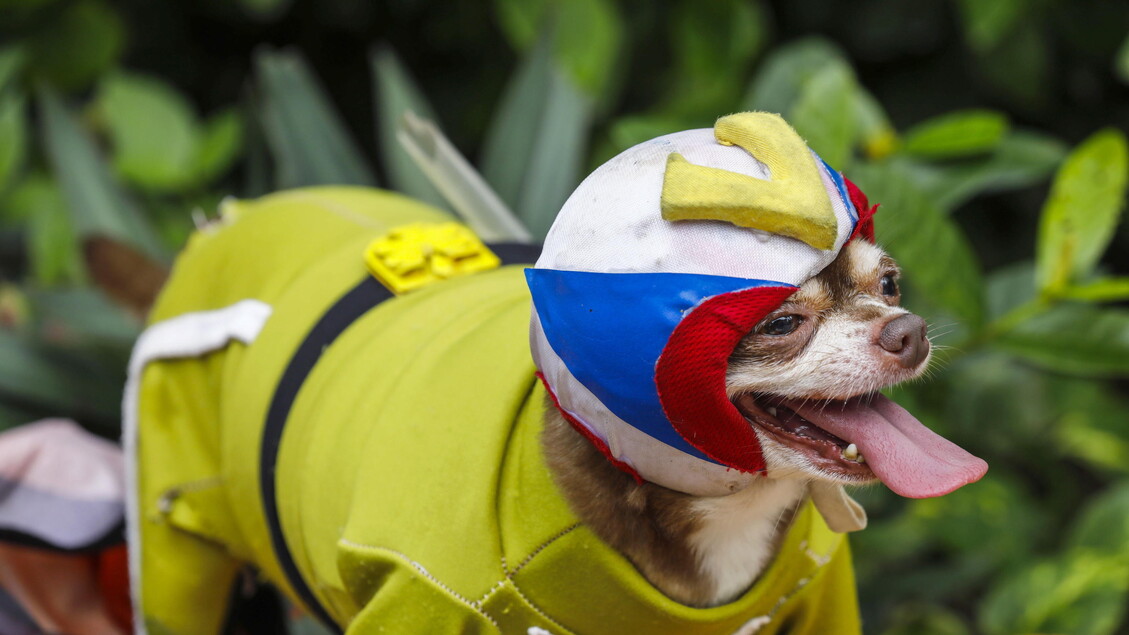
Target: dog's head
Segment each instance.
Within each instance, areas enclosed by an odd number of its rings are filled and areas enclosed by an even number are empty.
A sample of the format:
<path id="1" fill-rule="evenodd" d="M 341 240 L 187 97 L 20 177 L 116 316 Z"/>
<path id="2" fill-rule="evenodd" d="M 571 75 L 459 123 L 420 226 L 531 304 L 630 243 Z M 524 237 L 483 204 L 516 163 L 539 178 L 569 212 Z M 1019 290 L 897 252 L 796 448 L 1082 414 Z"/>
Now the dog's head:
<path id="1" fill-rule="evenodd" d="M 566 418 L 617 465 L 640 478 L 695 495 L 720 495 L 740 489 L 762 474 L 854 482 L 873 479 L 871 468 L 898 492 L 925 496 L 923 478 L 886 476 L 928 464 L 949 490 L 976 479 L 954 453 L 936 456 L 945 441 L 898 413 L 876 390 L 921 373 L 930 355 L 922 321 L 898 307 L 897 267 L 873 244 L 872 208 L 856 188 L 818 158 L 780 117 L 763 113 L 744 113 L 720 119 L 714 129 L 675 133 L 629 149 L 591 174 L 566 202 L 546 240 L 543 256 L 527 274 L 534 304 L 530 343 L 544 382 Z"/>
<path id="2" fill-rule="evenodd" d="M 919 376 L 927 369 L 931 348 L 924 320 L 900 307 L 899 267 L 886 253 L 870 242 L 855 239 L 844 246 L 836 260 L 765 317 L 737 346 L 730 358 L 726 388 L 733 402 L 754 428 L 762 448 L 769 477 L 815 479 L 844 484 L 860 484 L 879 478 L 897 493 L 911 497 L 929 497 L 943 494 L 982 477 L 987 464 L 930 431 L 878 391 L 882 388 Z"/>

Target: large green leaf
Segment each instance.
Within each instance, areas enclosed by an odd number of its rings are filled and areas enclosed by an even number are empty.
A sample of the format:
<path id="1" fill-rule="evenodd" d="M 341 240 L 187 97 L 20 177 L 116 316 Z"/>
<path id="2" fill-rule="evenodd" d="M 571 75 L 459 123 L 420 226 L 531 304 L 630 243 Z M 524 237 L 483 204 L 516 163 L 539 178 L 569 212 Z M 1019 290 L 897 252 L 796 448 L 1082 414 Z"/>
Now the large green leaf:
<path id="1" fill-rule="evenodd" d="M 1129 562 L 1124 558 L 1113 558 L 1088 550 L 1073 550 L 1055 558 L 1044 560 L 1018 571 L 993 588 L 984 599 L 980 613 L 980 627 L 990 635 L 1011 635 L 1017 633 L 1068 633 L 1072 635 L 1112 635 L 1125 615 L 1126 590 L 1129 585 Z"/>
<path id="2" fill-rule="evenodd" d="M 289 188 L 325 184 L 376 185 L 373 172 L 303 58 L 298 53 L 263 51 L 256 56 L 256 67 L 260 90 L 262 125 L 276 163 L 276 187 Z"/>
<path id="3" fill-rule="evenodd" d="M 509 85 L 488 131 L 482 160 L 483 174 L 505 203 L 518 214 L 535 237 L 544 237 L 564 201 L 580 180 L 584 150 L 592 117 L 593 103 L 554 65 L 547 40 L 543 39 L 528 55 Z"/>
<path id="4" fill-rule="evenodd" d="M 951 112 L 920 123 L 905 133 L 903 147 L 906 152 L 920 156 L 935 158 L 959 157 L 987 152 L 996 148 L 1008 130 L 1008 122 L 1006 116 L 998 112 L 978 109 Z"/>
<path id="5" fill-rule="evenodd" d="M 25 96 L 14 89 L 9 91 L 0 91 L 0 192 L 3 192 L 16 177 L 23 166 L 27 152 L 27 132 L 28 121 L 25 115 Z"/>
<path id="6" fill-rule="evenodd" d="M 95 145 L 52 90 L 46 88 L 41 90 L 38 98 L 44 146 L 73 218 L 75 227 L 80 236 L 100 234 L 118 238 L 134 245 L 156 258 L 163 259 L 167 257 L 167 250 L 159 241 L 151 225 L 113 177 Z"/>
<path id="7" fill-rule="evenodd" d="M 1093 135 L 1074 150 L 1059 169 L 1040 219 L 1037 249 L 1037 278 L 1040 289 L 1051 296 L 1063 290 L 1071 281 L 1085 277 L 1090 273 L 1111 240 L 1124 202 L 1129 169 L 1129 155 L 1124 134 L 1117 130 L 1107 129 Z"/>
<path id="8" fill-rule="evenodd" d="M 875 221 L 878 241 L 897 259 L 912 287 L 921 291 L 928 301 L 975 327 L 983 321 L 983 286 L 979 265 L 963 232 L 936 204 L 934 200 L 904 174 L 888 163 L 857 166 L 851 175 L 869 195 L 871 201 L 882 204 Z"/>
<path id="9" fill-rule="evenodd" d="M 794 128 L 827 163 L 840 170 L 847 169 L 858 133 L 858 120 L 855 104 L 856 84 L 853 71 L 844 65 L 831 65 L 814 75 L 804 84 L 788 117 Z"/>
<path id="10" fill-rule="evenodd" d="M 46 22 L 30 39 L 28 54 L 29 70 L 33 76 L 61 89 L 75 89 L 84 87 L 112 66 L 122 54 L 125 42 L 125 28 L 116 11 L 105 3 L 97 0 L 80 0 L 69 4 L 51 20 Z"/>
<path id="11" fill-rule="evenodd" d="M 194 181 L 199 139 L 198 124 L 187 100 L 169 85 L 157 79 L 130 73 L 116 72 L 103 79 L 99 101 L 100 110 L 108 125 L 113 148 L 114 165 L 123 178 L 139 186 L 153 190 L 178 191 Z"/>
<path id="12" fill-rule="evenodd" d="M 1002 334 L 996 342 L 997 346 L 1051 371 L 1096 376 L 1123 376 L 1129 374 L 1129 310 L 1098 307 L 1080 304 L 1062 304 L 1021 322 L 1011 330 Z"/>
<path id="13" fill-rule="evenodd" d="M 383 164 L 392 187 L 409 196 L 442 208 L 447 208 L 446 202 L 398 141 L 396 133 L 406 111 L 411 111 L 421 117 L 438 123 L 437 118 L 432 108 L 391 49 L 387 47 L 380 47 L 374 51 L 370 57 L 376 91 L 376 121 Z"/>
<path id="14" fill-rule="evenodd" d="M 815 75 L 829 68 L 850 68 L 843 53 L 836 45 L 825 39 L 813 37 L 798 40 L 775 49 L 763 62 L 751 85 L 739 110 L 753 110 L 785 114 L 790 111 L 804 88 Z"/>
<path id="15" fill-rule="evenodd" d="M 197 183 L 207 183 L 225 173 L 233 164 L 243 151 L 243 143 L 245 136 L 245 124 L 241 112 L 234 108 L 228 108 L 213 115 L 206 120 L 201 130 L 194 163 L 193 173 Z"/>

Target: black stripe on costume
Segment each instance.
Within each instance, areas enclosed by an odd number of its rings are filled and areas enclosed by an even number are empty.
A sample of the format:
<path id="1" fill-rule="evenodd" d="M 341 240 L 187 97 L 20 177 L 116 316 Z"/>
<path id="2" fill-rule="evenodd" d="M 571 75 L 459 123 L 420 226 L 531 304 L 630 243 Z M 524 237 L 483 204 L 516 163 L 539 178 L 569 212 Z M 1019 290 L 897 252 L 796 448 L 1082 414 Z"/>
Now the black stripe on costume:
<path id="1" fill-rule="evenodd" d="M 301 575 L 289 549 L 282 531 L 278 510 L 275 472 L 282 434 L 291 409 L 301 387 L 323 353 L 347 328 L 368 311 L 394 295 L 372 276 L 367 277 L 343 296 L 326 311 L 306 336 L 290 360 L 277 385 L 266 416 L 262 439 L 259 476 L 261 496 L 273 550 L 289 583 L 309 610 L 325 625 L 336 634 L 342 632 L 316 597 Z M 506 264 L 533 263 L 539 255 L 541 246 L 514 243 L 490 245 L 490 249 Z"/>
<path id="2" fill-rule="evenodd" d="M 371 275 L 363 280 L 334 304 L 316 323 L 292 357 L 277 386 L 271 401 L 264 427 L 260 458 L 260 490 L 273 549 L 287 579 L 304 604 L 326 626 L 336 633 L 342 632 L 325 609 L 318 601 L 298 570 L 282 532 L 277 504 L 275 470 L 282 433 L 291 408 L 302 385 L 326 348 L 357 319 L 384 300 L 392 297 L 392 293 Z"/>

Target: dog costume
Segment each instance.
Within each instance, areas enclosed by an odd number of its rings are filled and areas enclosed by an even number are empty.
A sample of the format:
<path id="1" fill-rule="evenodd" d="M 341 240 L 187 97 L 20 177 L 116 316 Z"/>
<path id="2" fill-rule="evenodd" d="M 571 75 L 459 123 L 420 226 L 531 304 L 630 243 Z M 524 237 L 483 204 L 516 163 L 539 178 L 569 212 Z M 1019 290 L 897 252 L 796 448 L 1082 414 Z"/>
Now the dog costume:
<path id="1" fill-rule="evenodd" d="M 233 577 L 246 562 L 328 624 L 350 633 L 856 633 L 860 631 L 847 543 L 807 504 L 792 524 L 773 563 L 746 594 L 729 604 L 706 609 L 689 608 L 664 596 L 574 517 L 550 478 L 539 440 L 547 393 L 571 422 L 624 471 L 696 495 L 737 491 L 763 468 L 759 452 L 724 407 L 724 363 L 740 335 L 831 261 L 847 239 L 869 227 L 864 203 L 775 116 L 743 114 L 721 120 L 716 128 L 666 136 L 626 151 L 591 174 L 566 203 L 534 269 L 504 265 L 437 211 L 393 193 L 351 188 L 311 188 L 225 205 L 222 220 L 196 233 L 180 257 L 134 352 L 125 402 L 127 451 L 137 495 L 130 513 L 138 624 L 154 633 L 217 633 Z M 806 217 L 787 213 L 798 204 Z"/>

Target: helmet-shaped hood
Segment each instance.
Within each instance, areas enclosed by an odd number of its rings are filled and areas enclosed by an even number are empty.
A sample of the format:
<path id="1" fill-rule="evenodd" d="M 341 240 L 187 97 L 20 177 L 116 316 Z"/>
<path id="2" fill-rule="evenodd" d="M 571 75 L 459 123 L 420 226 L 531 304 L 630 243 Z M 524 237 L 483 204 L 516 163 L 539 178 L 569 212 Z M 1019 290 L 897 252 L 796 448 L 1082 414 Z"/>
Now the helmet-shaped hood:
<path id="1" fill-rule="evenodd" d="M 695 495 L 722 495 L 742 488 L 765 467 L 756 433 L 726 396 L 725 377 L 728 358 L 742 337 L 797 289 L 833 261 L 844 244 L 855 234 L 859 219 L 843 178 L 811 151 L 783 119 L 769 113 L 741 113 L 719 119 L 714 128 L 687 131 L 660 137 L 628 149 L 590 174 L 566 201 L 547 237 L 541 257 L 526 273 L 534 304 L 530 336 L 533 356 L 544 382 L 566 418 L 618 466 L 642 479 Z"/>

